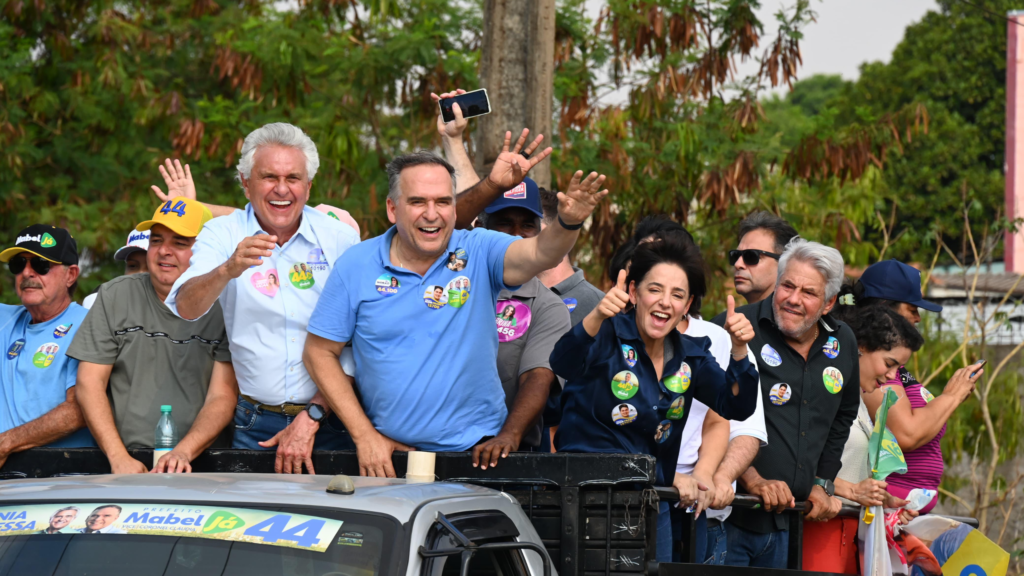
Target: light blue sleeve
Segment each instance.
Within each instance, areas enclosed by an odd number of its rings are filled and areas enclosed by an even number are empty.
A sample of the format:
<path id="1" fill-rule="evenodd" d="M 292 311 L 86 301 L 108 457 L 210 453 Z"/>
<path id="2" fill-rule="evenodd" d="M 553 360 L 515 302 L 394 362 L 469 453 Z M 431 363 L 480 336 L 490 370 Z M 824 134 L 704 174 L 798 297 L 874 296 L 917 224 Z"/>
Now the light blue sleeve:
<path id="1" fill-rule="evenodd" d="M 22 306 L 16 305 L 0 304 L 0 329 L 3 329 L 9 323 L 15 319 L 23 308 Z"/>
<path id="2" fill-rule="evenodd" d="M 503 279 L 505 254 L 511 244 L 520 238 L 500 232 L 478 228 L 469 233 L 475 235 L 478 245 L 482 248 L 486 258 L 493 292 L 496 296 L 503 289 L 514 291 L 519 289 L 519 285 L 506 285 Z"/>
<path id="3" fill-rule="evenodd" d="M 205 225 L 193 245 L 189 268 L 182 274 L 174 284 L 166 299 L 165 303 L 175 315 L 180 316 L 176 304 L 176 296 L 182 285 L 193 278 L 209 273 L 228 260 L 242 238 L 234 239 L 232 233 L 235 229 L 234 221 L 239 211 L 231 215 L 212 220 Z M 244 218 L 245 212 L 241 212 Z"/>
<path id="4" fill-rule="evenodd" d="M 357 252 L 365 254 L 365 250 L 348 250 L 334 264 L 330 274 L 307 326 L 307 332 L 335 342 L 351 342 L 355 329 L 358 305 L 357 288 L 349 289 L 350 276 L 357 275 L 361 265 Z"/>

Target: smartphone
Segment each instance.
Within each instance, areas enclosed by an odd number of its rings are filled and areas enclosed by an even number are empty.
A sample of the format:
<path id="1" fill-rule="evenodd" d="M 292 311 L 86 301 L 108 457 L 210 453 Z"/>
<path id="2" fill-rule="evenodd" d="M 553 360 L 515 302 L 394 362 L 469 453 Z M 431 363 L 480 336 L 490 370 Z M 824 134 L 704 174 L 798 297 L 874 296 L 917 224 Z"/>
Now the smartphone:
<path id="1" fill-rule="evenodd" d="M 490 113 L 491 109 L 486 89 L 482 89 L 448 98 L 441 99 L 438 103 L 443 121 L 446 123 L 454 121 L 455 117 L 452 107 L 452 103 L 458 103 L 464 118 L 470 118 L 485 115 Z"/>
<path id="2" fill-rule="evenodd" d="M 978 369 L 970 374 L 971 379 L 972 378 L 987 364 L 987 360 L 985 359 L 981 359 L 980 361 L 980 365 Z"/>

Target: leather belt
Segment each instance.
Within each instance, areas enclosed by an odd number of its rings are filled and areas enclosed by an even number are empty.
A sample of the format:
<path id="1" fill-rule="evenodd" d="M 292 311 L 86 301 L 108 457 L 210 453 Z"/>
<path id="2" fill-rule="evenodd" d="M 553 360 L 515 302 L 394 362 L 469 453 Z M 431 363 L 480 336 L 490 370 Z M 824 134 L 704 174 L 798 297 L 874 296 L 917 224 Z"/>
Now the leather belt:
<path id="1" fill-rule="evenodd" d="M 283 414 L 290 417 L 296 416 L 306 408 L 306 404 L 297 404 L 287 403 L 280 405 L 270 405 L 264 404 L 244 394 L 239 394 L 242 399 L 254 405 L 257 410 L 263 410 L 275 413 Z"/>

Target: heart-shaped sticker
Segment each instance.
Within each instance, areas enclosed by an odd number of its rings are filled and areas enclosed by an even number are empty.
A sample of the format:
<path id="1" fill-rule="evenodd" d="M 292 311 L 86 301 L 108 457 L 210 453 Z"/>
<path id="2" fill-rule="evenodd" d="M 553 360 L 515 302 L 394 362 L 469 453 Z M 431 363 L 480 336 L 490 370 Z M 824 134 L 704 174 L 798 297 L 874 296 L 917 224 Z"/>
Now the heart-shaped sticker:
<path id="1" fill-rule="evenodd" d="M 276 268 L 267 271 L 266 275 L 258 271 L 253 274 L 250 278 L 252 284 L 258 291 L 267 296 L 273 298 L 279 290 L 280 286 L 279 276 Z"/>

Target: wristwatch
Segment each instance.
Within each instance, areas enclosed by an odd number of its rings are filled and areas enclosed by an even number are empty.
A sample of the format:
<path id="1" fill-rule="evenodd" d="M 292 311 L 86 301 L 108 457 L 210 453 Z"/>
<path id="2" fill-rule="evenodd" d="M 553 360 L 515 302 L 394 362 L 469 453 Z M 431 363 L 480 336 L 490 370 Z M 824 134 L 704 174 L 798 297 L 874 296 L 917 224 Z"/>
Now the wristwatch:
<path id="1" fill-rule="evenodd" d="M 815 478 L 812 484 L 821 486 L 829 497 L 833 497 L 835 489 L 833 481 L 819 478 Z"/>
<path id="2" fill-rule="evenodd" d="M 323 406 L 313 403 L 311 403 L 306 406 L 305 410 L 308 416 L 317 423 L 321 423 L 327 417 L 327 413 Z"/>

